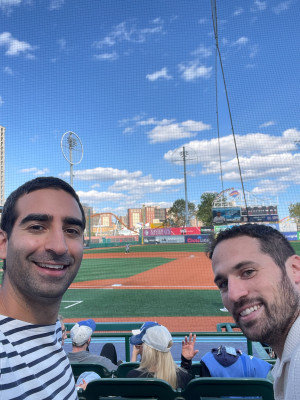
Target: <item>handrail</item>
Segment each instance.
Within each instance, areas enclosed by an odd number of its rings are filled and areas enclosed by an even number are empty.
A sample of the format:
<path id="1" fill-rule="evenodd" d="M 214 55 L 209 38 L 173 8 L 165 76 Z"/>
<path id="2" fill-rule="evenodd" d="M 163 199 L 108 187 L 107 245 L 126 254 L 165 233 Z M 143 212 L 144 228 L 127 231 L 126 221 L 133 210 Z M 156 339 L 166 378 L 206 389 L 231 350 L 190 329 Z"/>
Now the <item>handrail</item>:
<path id="1" fill-rule="evenodd" d="M 125 341 L 125 358 L 126 362 L 130 362 L 130 338 L 132 334 L 131 330 L 140 328 L 144 322 L 101 322 L 96 324 L 96 330 L 93 334 L 93 337 L 124 337 Z M 207 337 L 211 336 L 218 337 L 245 337 L 242 332 L 226 331 L 227 332 L 217 331 L 219 332 L 213 331 L 215 332 L 193 332 L 199 337 Z M 253 351 L 252 342 L 247 339 L 247 351 L 249 355 L 253 355 Z M 171 332 L 173 337 L 180 337 L 185 336 L 189 334 L 189 332 Z M 67 331 L 69 332 L 76 322 L 72 323 L 66 322 L 65 325 Z"/>

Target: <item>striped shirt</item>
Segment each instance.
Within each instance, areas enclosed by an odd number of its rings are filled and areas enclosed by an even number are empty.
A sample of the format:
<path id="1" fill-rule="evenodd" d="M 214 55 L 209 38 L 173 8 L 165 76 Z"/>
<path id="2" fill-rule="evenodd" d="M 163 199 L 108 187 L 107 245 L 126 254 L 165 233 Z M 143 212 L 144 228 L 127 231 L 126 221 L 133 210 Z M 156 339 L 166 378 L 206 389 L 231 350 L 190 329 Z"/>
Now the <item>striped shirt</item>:
<path id="1" fill-rule="evenodd" d="M 67 357 L 61 345 L 61 326 L 59 321 L 54 325 L 35 325 L 22 321 L 0 315 L 0 400 L 21 400 L 25 399 L 30 400 L 73 400 L 77 399 L 77 394 L 71 368 Z"/>

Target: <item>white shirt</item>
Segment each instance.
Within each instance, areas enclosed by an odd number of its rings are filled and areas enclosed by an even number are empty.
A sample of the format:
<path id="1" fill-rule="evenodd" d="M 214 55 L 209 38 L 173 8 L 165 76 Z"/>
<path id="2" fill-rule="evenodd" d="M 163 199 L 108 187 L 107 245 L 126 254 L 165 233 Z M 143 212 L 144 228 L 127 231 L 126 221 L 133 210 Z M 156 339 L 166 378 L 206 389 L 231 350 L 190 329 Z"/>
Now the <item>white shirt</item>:
<path id="1" fill-rule="evenodd" d="M 61 326 L 59 321 L 54 325 L 35 325 L 8 317 L 0 315 L 0 399 L 7 400 L 55 400 L 73 400 L 77 399 L 77 393 L 75 389 L 75 383 L 69 361 L 61 345 Z"/>
<path id="2" fill-rule="evenodd" d="M 274 388 L 275 400 L 300 400 L 300 318 L 299 316 L 292 326 L 289 332 L 285 342 L 282 357 L 281 359 L 278 358 L 272 372 L 274 379 Z M 277 335 L 281 335 L 279 331 Z"/>

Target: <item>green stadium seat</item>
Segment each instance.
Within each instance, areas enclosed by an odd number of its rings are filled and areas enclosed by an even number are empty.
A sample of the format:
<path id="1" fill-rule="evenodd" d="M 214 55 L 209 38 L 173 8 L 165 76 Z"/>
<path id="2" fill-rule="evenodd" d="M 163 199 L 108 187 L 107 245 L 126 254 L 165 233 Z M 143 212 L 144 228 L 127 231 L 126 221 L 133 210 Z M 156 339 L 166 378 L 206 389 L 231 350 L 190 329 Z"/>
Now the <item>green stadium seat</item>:
<path id="1" fill-rule="evenodd" d="M 103 366 L 98 364 L 94 364 L 88 363 L 89 364 L 81 363 L 73 363 L 75 364 L 71 364 L 71 366 L 75 380 L 76 383 L 76 381 L 80 375 L 84 372 L 91 371 L 97 373 L 102 378 L 111 378 L 115 371 L 109 371 Z"/>
<path id="2" fill-rule="evenodd" d="M 190 381 L 185 389 L 181 393 L 185 400 L 214 399 L 222 398 L 223 400 L 228 398 L 234 397 L 237 399 L 254 398 L 264 400 L 274 400 L 273 386 L 271 382 L 265 379 L 247 378 L 198 378 Z"/>
<path id="3" fill-rule="evenodd" d="M 131 370 L 139 367 L 140 363 L 138 362 L 124 362 L 118 366 L 118 368 L 115 374 L 116 377 L 119 378 L 126 378 L 129 371 L 131 371 Z"/>
<path id="4" fill-rule="evenodd" d="M 200 376 L 200 367 L 201 363 L 199 362 L 195 363 L 192 363 L 191 370 L 191 374 L 193 378 L 199 378 Z"/>
<path id="5" fill-rule="evenodd" d="M 125 379 L 127 378 L 117 378 L 113 379 L 102 379 L 90 382 L 87 386 L 86 390 L 82 393 L 86 400 L 111 400 L 112 395 L 114 399 L 123 400 L 127 399 L 134 400 L 152 399 L 153 400 L 168 400 L 183 399 L 167 382 L 159 379 L 149 378 Z"/>

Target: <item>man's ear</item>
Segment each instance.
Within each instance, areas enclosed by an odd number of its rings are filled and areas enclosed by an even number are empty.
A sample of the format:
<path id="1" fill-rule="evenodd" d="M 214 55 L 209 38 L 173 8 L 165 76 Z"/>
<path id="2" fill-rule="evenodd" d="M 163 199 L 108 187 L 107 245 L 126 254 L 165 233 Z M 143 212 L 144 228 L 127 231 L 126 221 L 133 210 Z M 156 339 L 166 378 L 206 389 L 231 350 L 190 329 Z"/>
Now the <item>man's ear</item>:
<path id="1" fill-rule="evenodd" d="M 300 292 L 300 256 L 295 254 L 288 259 L 287 266 L 288 270 L 287 272 L 291 280 L 298 286 Z"/>
<path id="2" fill-rule="evenodd" d="M 2 259 L 6 259 L 7 251 L 7 242 L 8 244 L 7 234 L 6 232 L 0 229 L 0 258 Z"/>

